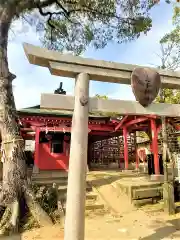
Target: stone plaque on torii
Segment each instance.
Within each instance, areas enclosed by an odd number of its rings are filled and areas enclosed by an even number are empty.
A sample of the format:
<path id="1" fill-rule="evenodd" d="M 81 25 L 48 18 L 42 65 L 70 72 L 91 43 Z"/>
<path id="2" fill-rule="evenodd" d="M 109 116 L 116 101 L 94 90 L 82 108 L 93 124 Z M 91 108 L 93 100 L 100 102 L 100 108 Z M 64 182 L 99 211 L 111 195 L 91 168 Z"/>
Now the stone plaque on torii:
<path id="1" fill-rule="evenodd" d="M 65 55 L 55 51 L 51 51 L 25 43 L 24 48 L 25 52 L 30 63 L 33 64 L 49 68 L 51 74 L 65 77 L 74 78 L 76 82 L 75 87 L 75 92 L 74 97 L 60 94 L 42 94 L 41 99 L 41 108 L 47 108 L 71 110 L 74 109 L 72 121 L 71 140 L 68 179 L 67 202 L 65 225 L 65 240 L 83 240 L 84 238 L 85 201 L 86 193 L 86 181 L 87 159 L 88 131 L 88 116 L 89 112 L 115 112 L 124 115 L 148 115 L 146 114 L 154 115 L 175 117 L 180 116 L 180 105 L 176 104 L 154 103 L 145 108 L 135 101 L 108 100 L 93 98 L 89 98 L 89 80 L 95 80 L 105 82 L 110 82 L 124 84 L 131 84 L 131 75 L 134 69 L 139 66 L 104 61 L 94 60 L 75 56 Z M 169 88 L 180 89 L 180 73 L 156 69 L 159 73 L 161 77 L 161 88 Z"/>

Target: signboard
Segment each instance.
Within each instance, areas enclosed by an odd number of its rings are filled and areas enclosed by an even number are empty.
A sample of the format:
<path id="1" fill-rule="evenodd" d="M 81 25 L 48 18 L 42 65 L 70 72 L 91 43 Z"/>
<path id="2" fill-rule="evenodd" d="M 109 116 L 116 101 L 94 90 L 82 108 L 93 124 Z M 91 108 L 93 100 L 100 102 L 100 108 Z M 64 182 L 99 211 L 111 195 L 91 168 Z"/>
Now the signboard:
<path id="1" fill-rule="evenodd" d="M 35 151 L 35 141 L 33 140 L 25 140 L 25 151 L 33 151 L 31 152 Z"/>
<path id="2" fill-rule="evenodd" d="M 178 175 L 178 179 L 180 183 L 180 154 L 177 154 L 177 161 L 176 165 L 177 163 Z"/>

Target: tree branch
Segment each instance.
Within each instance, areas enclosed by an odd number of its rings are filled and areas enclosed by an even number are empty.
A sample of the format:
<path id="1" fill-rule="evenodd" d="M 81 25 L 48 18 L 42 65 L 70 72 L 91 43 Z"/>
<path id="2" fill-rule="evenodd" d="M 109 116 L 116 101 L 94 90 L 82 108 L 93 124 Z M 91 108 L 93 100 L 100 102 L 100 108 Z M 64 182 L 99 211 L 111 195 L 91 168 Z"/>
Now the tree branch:
<path id="1" fill-rule="evenodd" d="M 19 15 L 25 10 L 32 10 L 36 8 L 38 3 L 41 8 L 45 8 L 52 5 L 57 1 L 53 0 L 43 0 L 45 1 L 37 0 L 24 0 L 20 1 L 18 0 L 18 2 L 15 8 L 13 9 L 15 9 L 15 15 Z M 14 7 L 14 4 L 15 3 L 9 5 L 13 5 L 13 6 L 9 6 L 12 10 L 12 7 Z"/>
<path id="2" fill-rule="evenodd" d="M 53 14 L 54 15 L 64 15 L 64 16 L 68 21 L 72 22 L 70 18 L 70 11 L 66 10 L 64 6 L 57 0 L 52 1 L 55 2 L 53 3 L 60 7 L 61 10 L 57 12 L 49 12 L 51 11 L 44 12 L 43 10 L 44 6 L 42 4 L 38 3 L 37 3 L 36 7 L 38 8 L 39 12 L 42 16 L 48 16 L 48 21 L 47 21 L 49 26 L 53 29 L 56 27 L 52 24 L 51 20 L 52 21 Z"/>
<path id="3" fill-rule="evenodd" d="M 44 6 L 42 4 L 38 3 L 35 3 L 38 5 L 36 5 L 38 9 L 40 14 L 43 16 L 48 16 L 48 25 L 53 29 L 55 29 L 56 28 L 54 24 L 52 22 L 53 15 L 64 15 L 65 18 L 70 22 L 74 24 L 82 24 L 79 22 L 73 22 L 70 18 L 70 17 L 73 13 L 80 12 L 92 13 L 93 14 L 109 18 L 114 18 L 120 21 L 120 20 L 132 25 L 133 23 L 135 26 L 135 22 L 141 19 L 126 18 L 122 18 L 122 17 L 112 13 L 105 13 L 100 11 L 96 9 L 92 9 L 92 8 L 86 5 L 82 5 L 82 7 L 75 8 L 70 10 L 67 10 L 58 0 L 54 0 L 53 3 L 57 5 L 61 10 L 57 12 L 49 12 L 51 11 L 44 12 L 43 10 Z M 76 2 L 70 1 L 66 1 L 67 4 L 74 5 L 78 3 Z M 141 22 L 143 19 L 142 17 Z"/>

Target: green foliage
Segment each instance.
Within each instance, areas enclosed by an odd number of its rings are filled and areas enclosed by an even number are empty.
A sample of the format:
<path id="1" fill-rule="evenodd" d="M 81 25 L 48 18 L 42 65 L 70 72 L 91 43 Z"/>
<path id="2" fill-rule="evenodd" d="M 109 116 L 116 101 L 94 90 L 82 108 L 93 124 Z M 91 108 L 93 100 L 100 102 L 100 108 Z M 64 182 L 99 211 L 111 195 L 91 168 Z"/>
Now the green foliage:
<path id="1" fill-rule="evenodd" d="M 178 3 L 174 5 L 174 12 L 172 22 L 173 20 L 174 29 L 170 32 L 166 34 L 165 35 L 161 40 L 160 42 L 164 44 L 170 43 L 176 45 L 174 44 L 179 44 L 180 42 L 180 3 L 179 5 Z"/>
<path id="2" fill-rule="evenodd" d="M 94 96 L 99 99 L 102 99 L 107 100 L 109 98 L 105 95 L 101 95 L 97 94 Z"/>
<path id="3" fill-rule="evenodd" d="M 163 101 L 160 96 L 161 95 L 158 95 L 155 101 L 156 102 L 161 102 L 173 104 L 180 104 L 180 90 L 168 89 L 163 89 L 162 92 Z"/>
<path id="4" fill-rule="evenodd" d="M 94 49 L 104 48 L 107 44 L 109 42 L 113 41 L 117 43 L 121 43 L 125 41 L 131 41 L 139 37 L 141 33 L 145 34 L 151 29 L 152 23 L 148 13 L 151 8 L 154 4 L 153 0 L 114 0 L 88 0 L 84 1 L 76 0 L 64 1 L 63 12 L 58 5 L 56 8 L 56 14 L 54 14 L 45 26 L 45 34 L 42 39 L 43 44 L 48 48 L 61 51 L 65 50 L 74 52 L 76 54 L 80 54 L 89 46 L 96 48 Z M 57 14 L 57 12 L 61 11 L 61 14 Z"/>
<path id="5" fill-rule="evenodd" d="M 172 22 L 173 20 L 174 29 L 170 32 L 166 34 L 165 35 L 160 41 L 161 47 L 161 57 L 160 55 L 161 61 L 161 66 L 160 68 L 164 69 L 177 70 L 180 66 L 180 4 L 178 3 L 174 5 L 174 12 Z M 163 89 L 162 91 L 161 98 L 160 95 L 156 98 L 156 102 L 162 102 L 174 104 L 179 104 L 180 102 L 180 90 L 168 89 Z"/>
<path id="6" fill-rule="evenodd" d="M 21 17 L 27 20 L 31 25 L 36 26 L 37 31 L 41 31 L 41 40 L 45 47 L 61 51 L 69 51 L 79 55 L 89 46 L 96 49 L 103 48 L 110 42 L 123 43 L 121 42 L 131 41 L 137 38 L 142 34 L 146 34 L 152 27 L 152 21 L 149 15 L 149 10 L 157 3 L 153 0 L 76 0 L 65 0 L 61 1 L 57 0 L 38 0 L 34 1 L 28 0 L 0 0 L 0 9 L 7 8 L 12 20 L 17 19 Z M 39 10 L 39 12 L 43 17 L 38 16 L 37 11 L 33 10 Z"/>

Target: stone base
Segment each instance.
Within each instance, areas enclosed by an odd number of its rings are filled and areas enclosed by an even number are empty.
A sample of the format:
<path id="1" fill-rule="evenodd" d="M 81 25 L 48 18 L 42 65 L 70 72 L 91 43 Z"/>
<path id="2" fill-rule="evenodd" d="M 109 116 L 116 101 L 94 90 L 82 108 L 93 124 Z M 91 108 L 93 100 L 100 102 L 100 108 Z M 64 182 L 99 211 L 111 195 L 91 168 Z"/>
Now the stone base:
<path id="1" fill-rule="evenodd" d="M 122 170 L 122 172 L 129 173 L 131 173 L 135 171 L 133 170 L 129 169 L 126 169 Z"/>
<path id="2" fill-rule="evenodd" d="M 163 192 L 164 208 L 165 212 L 169 214 L 169 215 L 174 214 L 175 214 L 175 210 L 174 195 L 174 188 L 172 184 L 168 182 L 166 183 L 164 183 L 163 186 Z"/>
<path id="3" fill-rule="evenodd" d="M 39 172 L 39 168 L 35 165 L 34 164 L 33 170 L 33 174 L 38 174 Z"/>
<path id="4" fill-rule="evenodd" d="M 164 180 L 164 175 L 159 175 L 161 174 L 157 175 L 151 175 L 150 178 L 151 181 L 158 181 L 163 182 Z"/>

